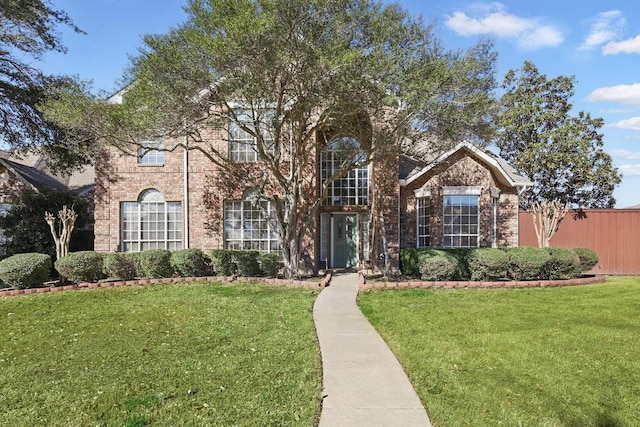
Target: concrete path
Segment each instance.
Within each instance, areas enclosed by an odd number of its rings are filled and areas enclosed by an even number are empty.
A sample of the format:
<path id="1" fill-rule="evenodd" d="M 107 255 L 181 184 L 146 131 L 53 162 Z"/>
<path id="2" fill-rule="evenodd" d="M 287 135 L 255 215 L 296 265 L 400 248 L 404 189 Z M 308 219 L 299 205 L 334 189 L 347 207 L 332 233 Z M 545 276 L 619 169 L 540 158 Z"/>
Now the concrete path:
<path id="1" fill-rule="evenodd" d="M 358 274 L 352 273 L 335 275 L 328 286 L 318 296 L 313 311 L 323 361 L 323 405 L 319 427 L 348 427 L 352 426 L 381 427 L 394 427 L 431 426 L 427 413 L 399 363 L 386 344 L 357 307 Z"/>

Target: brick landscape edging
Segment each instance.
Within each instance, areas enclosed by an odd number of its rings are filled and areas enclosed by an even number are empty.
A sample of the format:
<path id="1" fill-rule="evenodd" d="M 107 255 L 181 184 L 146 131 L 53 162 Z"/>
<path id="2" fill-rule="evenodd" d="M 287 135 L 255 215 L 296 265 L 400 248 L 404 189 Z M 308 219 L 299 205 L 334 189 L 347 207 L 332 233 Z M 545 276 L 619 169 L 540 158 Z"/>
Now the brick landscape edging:
<path id="1" fill-rule="evenodd" d="M 485 282 L 471 281 L 408 281 L 396 282 L 384 281 L 367 283 L 363 274 L 359 272 L 359 290 L 364 291 L 372 289 L 418 288 L 428 288 L 432 289 L 439 288 L 453 289 L 462 288 L 521 288 L 544 287 L 551 287 L 572 286 L 606 282 L 606 276 L 594 276 L 571 279 L 557 280 L 508 281 Z"/>
<path id="2" fill-rule="evenodd" d="M 318 289 L 322 289 L 327 286 L 331 279 L 332 273 L 327 273 L 323 279 L 319 282 L 300 280 L 293 280 L 272 278 L 254 277 L 218 276 L 188 277 L 183 277 L 156 279 L 140 279 L 124 281 L 94 282 L 85 282 L 75 285 L 69 285 L 53 287 L 30 288 L 24 289 L 16 289 L 0 291 L 0 297 L 4 297 L 42 293 L 89 289 L 130 286 L 134 286 L 175 283 L 178 282 L 226 282 L 230 283 L 236 281 L 263 282 L 261 283 L 280 285 L 292 287 L 301 287 Z"/>

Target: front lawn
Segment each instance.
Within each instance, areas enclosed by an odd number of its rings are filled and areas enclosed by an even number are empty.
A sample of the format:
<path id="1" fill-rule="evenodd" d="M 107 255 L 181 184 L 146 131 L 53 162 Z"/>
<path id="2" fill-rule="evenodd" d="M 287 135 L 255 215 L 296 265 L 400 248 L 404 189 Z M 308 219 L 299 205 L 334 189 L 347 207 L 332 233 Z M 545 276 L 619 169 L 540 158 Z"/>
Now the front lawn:
<path id="1" fill-rule="evenodd" d="M 313 426 L 319 414 L 321 393 L 321 364 L 311 311 L 317 292 L 309 289 L 288 289 L 257 285 L 182 284 L 88 290 L 4 298 L 0 299 L 0 426 L 206 426 L 261 425 Z"/>
<path id="2" fill-rule="evenodd" d="M 640 426 L 640 278 L 616 278 L 604 284 L 577 287 L 489 290 L 437 290 L 409 289 L 369 292 L 359 296 L 360 308 L 383 336 L 401 362 L 425 405 L 434 426 Z"/>

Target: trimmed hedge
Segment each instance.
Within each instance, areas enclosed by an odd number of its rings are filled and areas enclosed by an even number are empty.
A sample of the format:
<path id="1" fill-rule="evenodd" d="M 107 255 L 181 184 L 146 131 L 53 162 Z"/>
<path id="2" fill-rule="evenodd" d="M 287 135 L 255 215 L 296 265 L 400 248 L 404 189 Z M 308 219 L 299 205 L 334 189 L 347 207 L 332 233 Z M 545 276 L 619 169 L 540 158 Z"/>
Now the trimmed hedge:
<path id="1" fill-rule="evenodd" d="M 250 277 L 261 276 L 261 271 L 259 261 L 259 256 L 260 252 L 256 250 L 245 250 L 241 251 L 233 251 L 233 258 L 237 267 L 237 274 L 240 276 Z"/>
<path id="2" fill-rule="evenodd" d="M 130 280 L 137 276 L 135 257 L 120 253 L 108 253 L 103 255 L 103 270 L 106 276 L 110 278 L 117 278 L 123 280 Z"/>
<path id="3" fill-rule="evenodd" d="M 259 258 L 260 268 L 263 274 L 269 277 L 276 277 L 278 273 L 279 269 L 279 256 L 274 253 L 260 253 Z"/>
<path id="4" fill-rule="evenodd" d="M 38 287 L 42 286 L 49 276 L 52 266 L 51 258 L 48 254 L 32 253 L 25 253 L 11 256 L 0 261 L 0 279 L 8 286 L 19 289 Z"/>
<path id="5" fill-rule="evenodd" d="M 233 275 L 237 273 L 237 267 L 234 261 L 233 256 L 234 251 L 230 250 L 222 249 L 215 249 L 210 252 L 211 261 L 211 265 L 213 270 L 217 275 L 224 276 L 229 276 Z"/>
<path id="6" fill-rule="evenodd" d="M 103 274 L 103 259 L 101 254 L 93 251 L 81 251 L 79 252 L 73 252 L 57 260 L 54 265 L 61 276 L 75 283 L 86 282 L 94 282 L 104 277 Z"/>
<path id="7" fill-rule="evenodd" d="M 544 271 L 546 265 L 549 261 L 551 257 L 547 251 L 541 248 L 527 247 L 514 247 L 506 249 L 509 258 L 508 271 L 508 278 L 515 280 L 525 280 L 546 279 L 548 275 Z"/>
<path id="8" fill-rule="evenodd" d="M 183 249 L 172 252 L 170 261 L 173 269 L 177 274 L 183 277 L 199 277 L 205 275 L 206 269 L 205 254 L 199 249 Z"/>
<path id="9" fill-rule="evenodd" d="M 545 249 L 550 256 L 549 260 L 545 265 L 544 269 L 548 279 L 568 279 L 576 277 L 581 273 L 580 260 L 579 256 L 571 249 L 556 247 L 547 247 Z"/>
<path id="10" fill-rule="evenodd" d="M 470 280 L 477 281 L 491 281 L 506 278 L 509 262 L 509 258 L 506 252 L 502 249 L 490 248 L 484 248 L 482 249 L 473 249 L 470 253 L 468 259 L 468 265 L 470 272 Z"/>
<path id="11" fill-rule="evenodd" d="M 456 275 L 456 271 L 459 263 L 458 259 L 449 252 L 442 250 L 431 249 L 420 251 L 418 257 L 418 267 L 422 280 L 433 281 L 444 281 L 453 279 Z"/>
<path id="12" fill-rule="evenodd" d="M 573 251 L 578 255 L 580 262 L 580 273 L 584 273 L 592 269 L 598 262 L 599 258 L 596 252 L 590 249 L 586 248 L 574 248 Z"/>
<path id="13" fill-rule="evenodd" d="M 171 277 L 173 274 L 173 269 L 171 265 L 171 253 L 169 250 L 161 249 L 153 249 L 140 252 L 139 259 L 140 276 L 147 278 L 162 278 Z"/>

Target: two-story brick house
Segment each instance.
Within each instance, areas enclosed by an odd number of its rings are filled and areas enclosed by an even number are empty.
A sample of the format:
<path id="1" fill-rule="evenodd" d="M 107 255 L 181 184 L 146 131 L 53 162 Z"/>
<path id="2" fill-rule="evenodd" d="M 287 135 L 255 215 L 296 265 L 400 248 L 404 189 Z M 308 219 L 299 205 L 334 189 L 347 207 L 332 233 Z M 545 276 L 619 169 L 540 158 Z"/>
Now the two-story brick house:
<path id="1" fill-rule="evenodd" d="M 470 143 L 463 142 L 436 158 L 417 161 L 402 157 L 357 168 L 328 185 L 326 197 L 311 222 L 312 226 L 304 239 L 304 265 L 311 270 L 361 266 L 368 261 L 378 262 L 384 242 L 396 268 L 398 264 L 398 252 L 401 247 L 502 247 L 518 245 L 518 191 L 531 183 L 491 152 Z M 220 170 L 202 153 L 178 147 L 170 151 L 152 149 L 166 146 L 164 141 L 153 140 L 136 156 L 125 154 L 115 148 L 106 148 L 96 161 L 95 220 L 95 248 L 99 251 L 137 251 L 155 248 L 177 249 L 191 247 L 206 250 L 217 248 L 279 251 L 273 222 L 264 216 L 275 208 L 267 204 L 258 206 L 251 189 L 235 185 L 220 185 Z M 227 135 L 211 135 L 234 161 L 245 164 L 248 172 L 257 160 L 251 136 L 231 125 Z M 337 151 L 333 147 L 346 142 L 358 144 L 354 138 L 343 137 L 332 140 L 314 155 L 315 165 L 309 169 L 313 190 L 319 192 L 320 184 L 337 166 Z M 373 215 L 375 202 L 382 204 L 382 215 Z"/>

